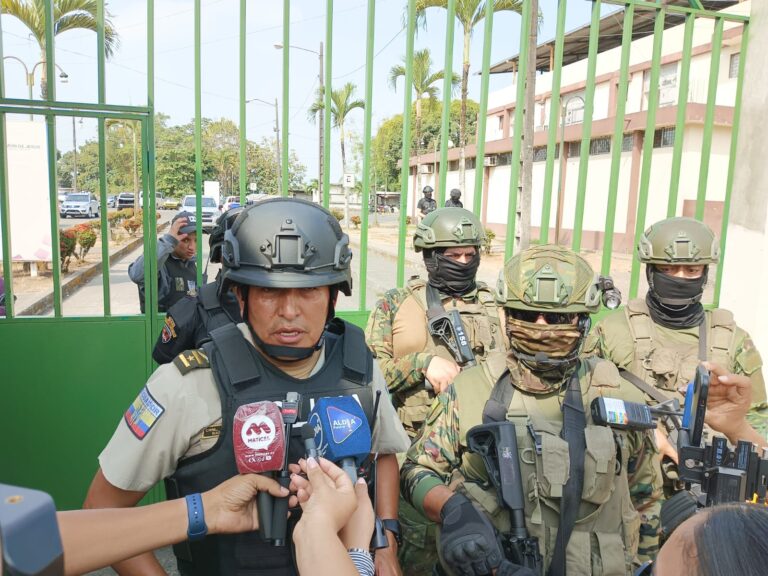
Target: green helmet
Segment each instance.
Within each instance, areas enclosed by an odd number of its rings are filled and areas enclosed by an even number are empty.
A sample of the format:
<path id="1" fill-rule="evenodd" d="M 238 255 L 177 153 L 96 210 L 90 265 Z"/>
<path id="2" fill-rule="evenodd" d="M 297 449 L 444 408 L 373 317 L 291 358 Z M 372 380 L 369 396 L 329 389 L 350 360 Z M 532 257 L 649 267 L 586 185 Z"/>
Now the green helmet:
<path id="1" fill-rule="evenodd" d="M 479 247 L 485 243 L 485 234 L 482 224 L 472 212 L 462 208 L 449 207 L 437 209 L 428 214 L 418 225 L 414 237 L 414 247 L 416 252 L 423 250 L 461 246 L 470 246 Z"/>
<path id="2" fill-rule="evenodd" d="M 508 260 L 499 275 L 497 286 L 497 303 L 507 308 L 536 311 L 570 313 L 594 313 L 599 309 L 603 290 L 602 285 L 588 262 L 579 255 L 563 247 L 555 245 L 543 245 L 529 248 L 517 254 Z"/>
<path id="3" fill-rule="evenodd" d="M 645 264 L 677 264 L 704 265 L 717 263 L 719 259 L 719 245 L 712 230 L 705 224 L 692 218 L 684 217 L 675 217 L 662 220 L 650 226 L 640 238 L 637 248 L 638 259 Z"/>

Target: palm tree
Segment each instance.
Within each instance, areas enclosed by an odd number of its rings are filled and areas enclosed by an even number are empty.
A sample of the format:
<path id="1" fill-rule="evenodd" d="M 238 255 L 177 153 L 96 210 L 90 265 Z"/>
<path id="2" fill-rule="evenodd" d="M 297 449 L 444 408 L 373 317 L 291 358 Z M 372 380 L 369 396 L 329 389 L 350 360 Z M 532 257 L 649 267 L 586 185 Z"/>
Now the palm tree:
<path id="1" fill-rule="evenodd" d="M 459 163 L 459 170 L 460 188 L 465 191 L 465 158 L 466 132 L 466 104 L 468 96 L 468 84 L 470 64 L 470 53 L 471 39 L 473 28 L 485 18 L 486 0 L 456 0 L 455 16 L 463 30 L 463 65 L 461 81 L 461 109 L 459 135 L 460 156 Z M 418 18 L 424 21 L 426 8 L 434 7 L 447 9 L 447 0 L 416 0 L 415 5 Z M 494 4 L 493 12 L 506 11 L 522 12 L 523 0 L 493 0 Z"/>
<path id="2" fill-rule="evenodd" d="M 416 123 L 415 138 L 416 146 L 415 150 L 417 158 L 417 177 L 420 178 L 419 165 L 419 160 L 422 148 L 421 143 L 422 99 L 426 97 L 430 103 L 434 103 L 439 90 L 434 84 L 444 79 L 444 70 L 434 72 L 431 70 L 432 62 L 430 50 L 426 48 L 415 52 L 412 69 L 412 83 L 415 99 Z M 396 91 L 397 80 L 401 77 L 405 78 L 406 72 L 406 63 L 404 58 L 404 63 L 391 67 L 389 81 L 391 87 Z M 454 88 L 459 84 L 459 76 L 453 73 L 451 82 Z"/>
<path id="3" fill-rule="evenodd" d="M 356 90 L 356 86 L 352 83 L 348 82 L 338 90 L 331 90 L 331 114 L 333 127 L 338 128 L 340 136 L 340 140 L 342 163 L 342 173 L 346 173 L 345 130 L 345 122 L 349 113 L 356 108 L 365 109 L 365 101 L 358 99 L 354 99 L 354 94 Z M 314 122 L 319 111 L 324 108 L 323 98 L 324 94 L 319 89 L 317 101 L 308 109 L 308 116 L 310 121 Z M 344 215 L 345 225 L 349 226 L 349 190 L 345 188 L 345 200 Z"/>
<path id="4" fill-rule="evenodd" d="M 27 27 L 39 46 L 41 54 L 42 69 L 41 74 L 41 97 L 46 100 L 47 92 L 47 82 L 45 32 L 45 14 L 46 6 L 50 0 L 1 0 L 2 13 L 15 17 Z M 97 0 L 53 0 L 53 23 L 54 35 L 76 29 L 97 30 Z M 117 33 L 110 19 L 110 14 L 106 11 L 104 22 L 104 48 L 107 59 L 111 57 L 118 46 L 119 40 Z"/>

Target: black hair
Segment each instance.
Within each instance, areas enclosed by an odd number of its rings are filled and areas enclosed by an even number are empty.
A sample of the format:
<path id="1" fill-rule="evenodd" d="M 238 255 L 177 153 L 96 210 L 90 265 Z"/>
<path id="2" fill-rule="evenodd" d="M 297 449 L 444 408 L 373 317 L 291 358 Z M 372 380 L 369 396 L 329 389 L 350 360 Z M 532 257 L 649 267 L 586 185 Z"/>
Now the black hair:
<path id="1" fill-rule="evenodd" d="M 768 509 L 760 505 L 735 503 L 713 507 L 708 510 L 706 518 L 694 530 L 694 539 L 698 558 L 697 567 L 692 567 L 700 576 L 717 576 L 728 574 L 743 576 L 761 576 L 765 574 L 768 563 Z"/>

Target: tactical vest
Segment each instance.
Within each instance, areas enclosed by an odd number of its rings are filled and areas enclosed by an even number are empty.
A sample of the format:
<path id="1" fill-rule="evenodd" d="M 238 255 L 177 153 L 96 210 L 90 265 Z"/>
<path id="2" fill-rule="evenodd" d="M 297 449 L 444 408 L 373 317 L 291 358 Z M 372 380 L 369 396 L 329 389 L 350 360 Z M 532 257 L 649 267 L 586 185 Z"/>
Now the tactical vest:
<path id="1" fill-rule="evenodd" d="M 493 351 L 505 351 L 504 336 L 499 317 L 499 309 L 495 301 L 495 296 L 485 283 L 477 282 L 475 302 L 471 303 L 464 301 L 464 305 L 458 308 L 464 328 L 477 361 L 483 360 Z M 428 412 L 434 396 L 431 391 L 424 389 L 411 389 L 404 392 L 395 394 L 393 400 L 400 419 L 409 435 L 413 437 L 420 428 Z M 427 283 L 417 277 L 409 280 L 405 288 L 423 310 L 426 318 L 429 307 L 427 301 Z M 423 352 L 454 361 L 454 357 L 447 347 L 435 337 L 429 336 L 427 344 Z"/>
<path id="2" fill-rule="evenodd" d="M 675 392 L 693 379 L 697 365 L 703 360 L 708 360 L 729 368 L 732 366 L 733 350 L 735 345 L 736 325 L 731 312 L 724 309 L 716 309 L 706 312 L 703 333 L 705 337 L 705 358 L 700 358 L 699 343 L 686 342 L 667 337 L 660 333 L 650 314 L 646 302 L 642 299 L 634 299 L 629 302 L 625 310 L 625 315 L 635 350 L 632 364 L 628 370 L 648 383 L 666 391 Z"/>
<path id="3" fill-rule="evenodd" d="M 169 499 L 205 491 L 238 474 L 233 452 L 232 423 L 238 406 L 258 401 L 279 401 L 285 399 L 286 392 L 298 392 L 302 397 L 298 422 L 306 422 L 312 399 L 343 395 L 357 396 L 370 423 L 374 423 L 372 379 L 373 360 L 365 342 L 362 329 L 337 319 L 331 322 L 333 333 L 326 337 L 325 362 L 318 372 L 306 379 L 296 379 L 286 374 L 262 358 L 234 324 L 228 324 L 211 332 L 212 341 L 204 346 L 219 390 L 222 412 L 222 429 L 217 443 L 208 451 L 180 461 L 176 471 L 165 483 Z M 290 546 L 276 547 L 263 541 L 257 531 L 243 534 L 209 536 L 198 542 L 186 542 L 173 546 L 180 573 L 184 576 L 273 576 L 296 575 Z M 300 433 L 301 425 L 296 423 L 290 440 L 288 462 L 295 463 L 305 455 Z"/>
<path id="4" fill-rule="evenodd" d="M 171 306 L 183 298 L 186 294 L 194 294 L 196 291 L 197 279 L 196 266 L 184 265 L 181 260 L 170 255 L 164 264 L 164 268 L 169 277 L 170 291 L 162 300 L 158 302 L 158 312 L 166 312 Z M 139 295 L 140 309 L 143 314 L 145 311 L 145 292 L 144 285 L 138 285 Z"/>
<path id="5" fill-rule="evenodd" d="M 640 519 L 630 499 L 626 466 L 630 456 L 627 433 L 592 423 L 589 407 L 593 399 L 601 395 L 635 400 L 641 397 L 631 385 L 620 380 L 615 365 L 590 357 L 582 362 L 578 372 L 587 421 L 584 433 L 586 442 L 583 489 L 579 513 L 567 546 L 567 574 L 603 576 L 624 576 L 632 573 L 632 563 L 638 547 Z M 530 535 L 538 539 L 545 567 L 551 564 L 560 518 L 559 509 L 564 487 L 569 477 L 569 445 L 560 435 L 562 427 L 561 398 L 557 392 L 546 396 L 534 395 L 515 389 L 507 413 L 507 420 L 515 425 L 525 501 L 526 526 Z M 495 357 L 473 370 L 473 378 L 461 378 L 454 383 L 460 414 L 460 445 L 462 464 L 453 474 L 450 486 L 478 504 L 498 530 L 504 533 L 510 530 L 509 514 L 499 504 L 481 458 L 467 450 L 466 435 L 470 428 L 482 422 L 483 409 L 495 383 L 504 376 L 506 367 Z"/>

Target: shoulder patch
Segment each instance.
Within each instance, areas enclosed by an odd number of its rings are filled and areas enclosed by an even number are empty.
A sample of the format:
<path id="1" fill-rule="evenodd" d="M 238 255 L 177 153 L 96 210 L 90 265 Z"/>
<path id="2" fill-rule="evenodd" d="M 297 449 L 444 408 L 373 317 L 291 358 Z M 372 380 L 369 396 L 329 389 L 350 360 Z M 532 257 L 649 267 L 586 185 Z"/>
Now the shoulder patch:
<path id="1" fill-rule="evenodd" d="M 174 364 L 182 375 L 185 375 L 192 370 L 200 368 L 209 368 L 210 364 L 209 359 L 202 349 L 196 349 L 194 350 L 188 350 L 178 355 L 173 361 Z"/>
<path id="2" fill-rule="evenodd" d="M 174 320 L 170 315 L 166 315 L 165 322 L 161 334 L 162 343 L 166 344 L 177 337 L 176 329 L 176 324 Z"/>
<path id="3" fill-rule="evenodd" d="M 136 399 L 126 411 L 124 417 L 126 424 L 131 431 L 139 440 L 143 440 L 144 438 L 164 412 L 165 408 L 154 398 L 145 385 Z"/>

